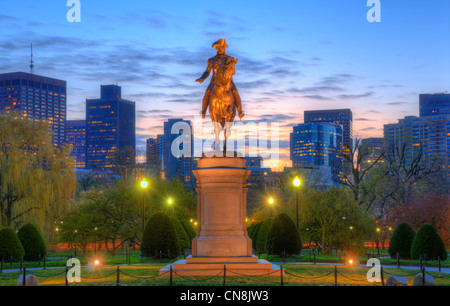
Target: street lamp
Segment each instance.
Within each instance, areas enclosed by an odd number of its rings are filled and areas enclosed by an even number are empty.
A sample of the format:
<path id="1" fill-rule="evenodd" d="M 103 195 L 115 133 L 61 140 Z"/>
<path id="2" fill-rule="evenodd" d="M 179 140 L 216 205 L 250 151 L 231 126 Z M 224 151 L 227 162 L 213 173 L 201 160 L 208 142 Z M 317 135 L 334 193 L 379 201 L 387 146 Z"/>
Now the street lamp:
<path id="1" fill-rule="evenodd" d="M 293 184 L 296 189 L 296 219 L 297 231 L 299 227 L 299 216 L 298 209 L 299 195 L 299 191 L 301 183 L 301 182 L 299 178 L 300 177 L 296 177 L 293 182 Z"/>
<path id="2" fill-rule="evenodd" d="M 169 215 L 171 215 L 170 212 L 171 211 L 173 206 L 172 207 L 173 203 L 173 199 L 170 197 L 167 202 L 169 205 Z"/>
<path id="3" fill-rule="evenodd" d="M 143 194 L 142 200 L 143 198 L 142 207 L 142 236 L 144 235 L 145 221 L 145 195 Z M 144 190 L 148 188 L 148 183 L 145 178 L 140 182 L 140 187 Z"/>
<path id="4" fill-rule="evenodd" d="M 271 196 L 268 201 L 269 205 L 272 206 L 273 206 L 274 202 L 275 202 L 273 198 Z M 273 209 L 271 209 L 271 218 L 273 215 Z"/>

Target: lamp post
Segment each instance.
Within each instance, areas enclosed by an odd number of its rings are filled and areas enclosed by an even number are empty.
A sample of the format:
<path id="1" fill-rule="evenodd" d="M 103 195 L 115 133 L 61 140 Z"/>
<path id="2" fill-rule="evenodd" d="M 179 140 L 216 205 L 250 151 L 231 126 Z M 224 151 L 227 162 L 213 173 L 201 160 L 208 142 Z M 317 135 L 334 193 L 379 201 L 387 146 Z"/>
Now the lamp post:
<path id="1" fill-rule="evenodd" d="M 142 200 L 143 198 L 142 207 L 142 235 L 144 235 L 145 221 L 145 196 L 143 192 L 143 195 Z M 145 178 L 140 182 L 140 186 L 143 190 L 147 189 L 148 185 L 148 183 Z"/>
<path id="2" fill-rule="evenodd" d="M 167 202 L 168 202 L 169 206 L 169 216 L 171 215 L 171 211 L 173 206 L 173 199 L 170 197 Z"/>
<path id="3" fill-rule="evenodd" d="M 299 178 L 300 177 L 296 177 L 293 182 L 293 184 L 296 189 L 296 223 L 297 229 L 298 231 L 299 225 L 299 212 L 298 208 L 299 204 L 299 193 L 301 182 Z"/>
<path id="4" fill-rule="evenodd" d="M 273 198 L 271 196 L 268 201 L 269 205 L 272 206 L 273 206 L 274 202 L 275 202 Z M 273 215 L 273 208 L 271 208 L 271 218 Z"/>

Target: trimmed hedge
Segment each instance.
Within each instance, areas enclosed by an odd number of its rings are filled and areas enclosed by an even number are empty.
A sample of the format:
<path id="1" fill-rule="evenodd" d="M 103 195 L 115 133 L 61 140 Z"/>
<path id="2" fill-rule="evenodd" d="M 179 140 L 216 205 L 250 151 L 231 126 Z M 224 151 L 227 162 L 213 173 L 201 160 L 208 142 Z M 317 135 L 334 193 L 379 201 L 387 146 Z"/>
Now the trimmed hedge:
<path id="1" fill-rule="evenodd" d="M 28 261 L 38 260 L 42 258 L 47 255 L 47 251 L 45 243 L 39 231 L 33 224 L 27 224 L 20 228 L 17 235 L 23 246 L 25 253 L 24 259 Z"/>
<path id="2" fill-rule="evenodd" d="M 251 239 L 253 243 L 253 247 L 254 249 L 256 245 L 256 241 L 259 229 L 263 222 L 261 220 L 260 222 L 256 223 L 252 229 L 250 233 L 249 231 L 249 236 Z"/>
<path id="3" fill-rule="evenodd" d="M 184 249 L 191 249 L 191 244 L 187 233 L 180 221 L 176 218 L 171 216 L 171 220 L 173 224 L 178 238 L 179 246 L 181 251 L 184 251 Z"/>
<path id="4" fill-rule="evenodd" d="M 179 250 L 180 248 L 176 231 L 174 226 L 170 218 L 167 214 L 161 212 L 153 215 L 148 221 L 146 225 L 144 230 L 143 237 L 141 245 L 141 252 L 144 256 L 148 257 L 155 256 L 155 252 L 161 252 L 167 255 L 169 250 L 171 257 L 177 257 L 179 254 Z"/>
<path id="5" fill-rule="evenodd" d="M 423 259 L 424 258 L 429 258 L 435 260 L 437 260 L 439 256 L 441 260 L 446 260 L 448 255 L 444 244 L 436 229 L 430 224 L 426 224 L 420 227 L 413 241 L 411 249 L 411 258 L 418 259 L 421 255 Z"/>
<path id="6" fill-rule="evenodd" d="M 279 254 L 281 255 L 284 250 L 287 255 L 295 254 L 299 254 L 302 249 L 302 245 L 300 237 L 298 232 L 296 226 L 291 218 L 287 214 L 283 213 L 275 218 L 273 222 L 272 226 L 267 239 L 267 248 L 270 254 Z"/>
<path id="7" fill-rule="evenodd" d="M 259 230 L 257 235 L 255 248 L 256 250 L 265 251 L 267 250 L 267 239 L 273 223 L 274 218 L 269 218 L 263 222 L 259 228 Z"/>
<path id="8" fill-rule="evenodd" d="M 414 238 L 416 234 L 414 230 L 406 223 L 402 223 L 397 226 L 392 235 L 390 240 L 389 249 L 389 253 L 392 258 L 396 258 L 397 251 L 400 257 L 405 259 L 409 259 L 411 254 L 411 248 Z"/>
<path id="9" fill-rule="evenodd" d="M 188 236 L 190 243 L 196 236 L 196 232 L 192 226 L 191 223 L 186 220 L 182 220 L 180 221 Z"/>
<path id="10" fill-rule="evenodd" d="M 3 259 L 8 262 L 11 258 L 11 256 L 14 260 L 18 260 L 25 255 L 25 252 L 21 242 L 20 241 L 15 232 L 12 228 L 7 227 L 0 230 L 0 260 Z"/>

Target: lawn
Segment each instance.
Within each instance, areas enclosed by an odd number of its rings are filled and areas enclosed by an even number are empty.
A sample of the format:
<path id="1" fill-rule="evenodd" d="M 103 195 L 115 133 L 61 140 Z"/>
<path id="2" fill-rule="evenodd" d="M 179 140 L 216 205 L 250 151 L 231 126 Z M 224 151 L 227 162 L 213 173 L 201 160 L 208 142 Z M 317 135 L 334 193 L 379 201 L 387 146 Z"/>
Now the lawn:
<path id="1" fill-rule="evenodd" d="M 334 265 L 287 264 L 283 266 L 286 272 L 283 278 L 283 286 L 317 286 L 324 285 L 333 286 L 335 282 Z M 170 275 L 159 276 L 159 271 L 165 264 L 159 264 L 139 264 L 131 266 L 125 265 L 120 267 L 120 285 L 129 286 L 170 286 Z M 94 270 L 90 268 L 81 268 L 81 284 L 69 284 L 69 286 L 116 286 L 117 280 L 117 267 L 99 267 Z M 380 286 L 380 283 L 376 284 L 369 283 L 366 278 L 368 268 L 362 267 L 351 267 L 337 266 L 337 277 L 339 286 L 357 285 L 370 286 Z M 255 276 L 248 277 L 238 276 L 233 276 L 230 270 L 226 278 L 226 286 L 281 286 L 281 275 L 277 273 L 272 276 L 259 277 Z M 172 282 L 173 286 L 223 286 L 223 274 L 219 272 L 216 277 L 181 277 L 173 274 Z M 48 269 L 50 270 L 30 271 L 39 278 L 40 285 L 49 286 L 65 286 L 64 269 Z M 385 269 L 384 280 L 388 278 L 389 274 L 400 275 L 408 275 L 408 284 L 411 285 L 413 279 L 419 271 L 396 269 Z M 0 286 L 17 286 L 18 273 L 9 273 L 0 275 Z M 436 285 L 450 285 L 450 278 L 448 274 L 436 273 L 431 273 L 434 277 Z"/>

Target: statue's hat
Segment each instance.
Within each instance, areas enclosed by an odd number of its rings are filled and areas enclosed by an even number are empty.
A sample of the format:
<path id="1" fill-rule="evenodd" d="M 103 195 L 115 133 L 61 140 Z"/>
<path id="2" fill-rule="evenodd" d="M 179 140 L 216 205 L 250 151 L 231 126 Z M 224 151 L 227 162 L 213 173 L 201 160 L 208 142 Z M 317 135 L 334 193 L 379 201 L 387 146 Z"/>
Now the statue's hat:
<path id="1" fill-rule="evenodd" d="M 212 47 L 214 48 L 219 45 L 221 45 L 225 47 L 226 48 L 228 48 L 228 45 L 226 44 L 226 40 L 222 38 L 223 39 L 220 39 L 213 44 Z"/>

